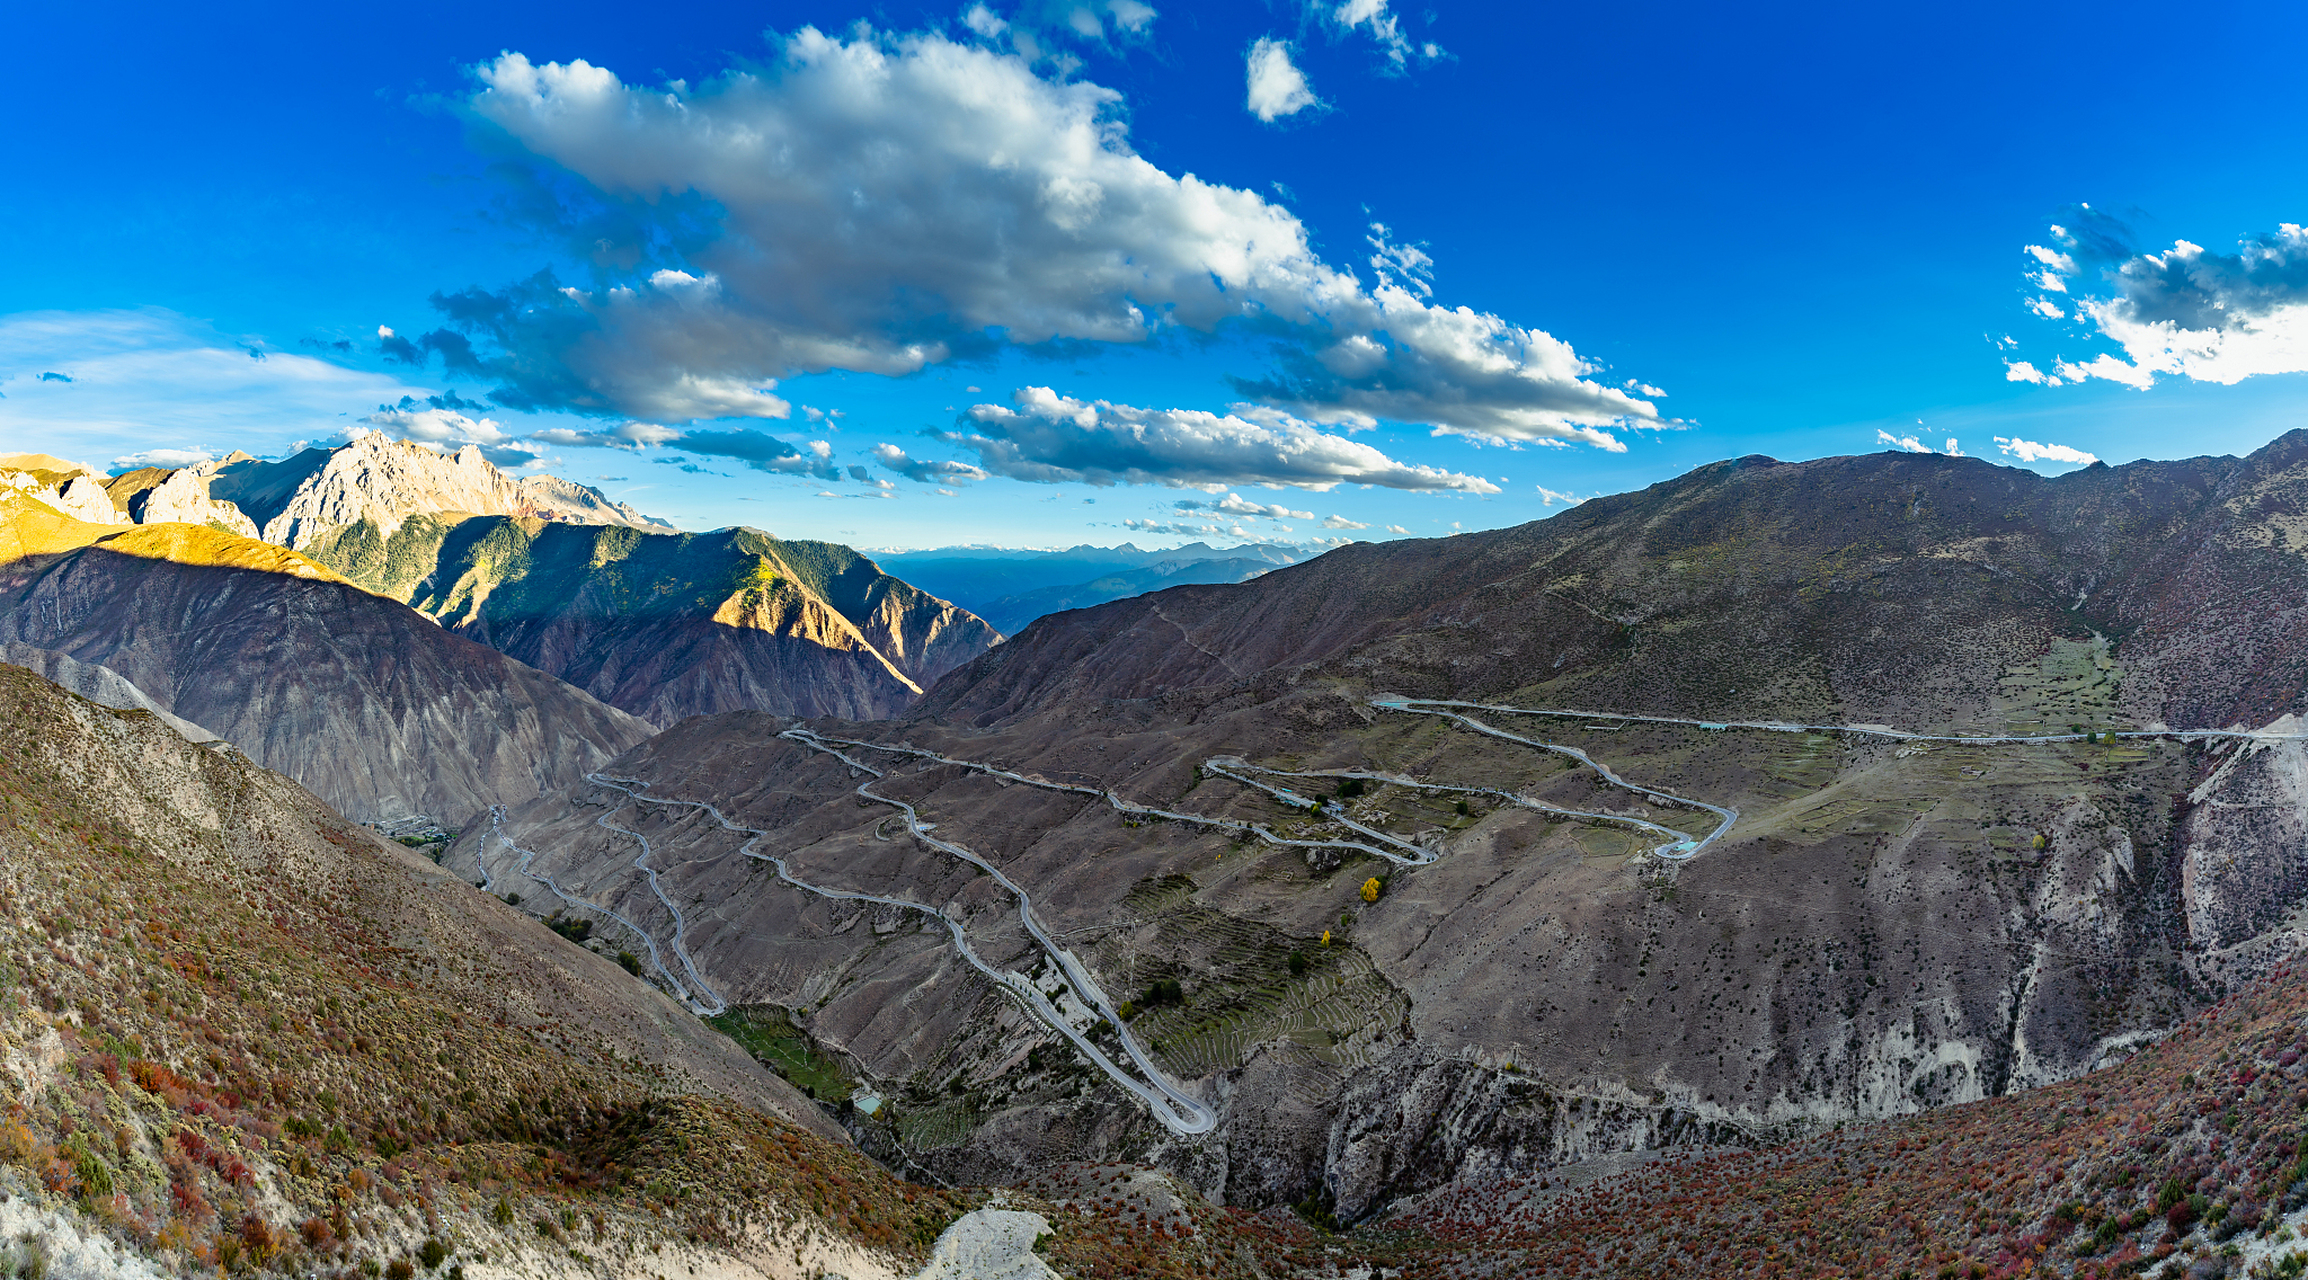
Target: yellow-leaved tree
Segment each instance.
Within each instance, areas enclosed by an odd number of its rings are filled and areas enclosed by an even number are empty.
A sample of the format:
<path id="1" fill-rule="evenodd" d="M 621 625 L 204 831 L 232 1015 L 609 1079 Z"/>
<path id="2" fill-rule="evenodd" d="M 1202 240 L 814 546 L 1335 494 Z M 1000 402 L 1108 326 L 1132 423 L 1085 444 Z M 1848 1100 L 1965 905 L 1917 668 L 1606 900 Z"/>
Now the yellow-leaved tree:
<path id="1" fill-rule="evenodd" d="M 1382 882 L 1377 877 L 1372 877 L 1364 882 L 1361 889 L 1361 896 L 1365 902 L 1374 903 L 1378 900 L 1383 888 Z"/>

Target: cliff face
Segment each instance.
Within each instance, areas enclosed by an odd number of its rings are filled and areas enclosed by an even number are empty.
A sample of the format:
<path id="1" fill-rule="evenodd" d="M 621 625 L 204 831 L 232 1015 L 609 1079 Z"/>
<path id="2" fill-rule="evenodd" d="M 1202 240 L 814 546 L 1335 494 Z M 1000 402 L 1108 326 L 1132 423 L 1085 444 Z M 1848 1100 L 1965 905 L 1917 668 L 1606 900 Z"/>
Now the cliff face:
<path id="1" fill-rule="evenodd" d="M 110 520 L 94 509 L 93 481 L 75 477 L 60 489 L 53 504 L 69 513 L 107 523 L 159 524 L 180 522 L 215 527 L 247 537 L 257 537 L 256 525 L 232 502 L 212 499 L 207 477 L 191 469 L 144 468 L 121 474 L 102 486 L 114 510 Z"/>
<path id="2" fill-rule="evenodd" d="M 211 529 L 174 523 L 122 531 L 74 522 L 22 496 L 0 495 L 13 554 L 0 563 L 0 637 L 112 670 L 167 711 L 224 737 L 258 762 L 288 774 L 363 821 L 425 813 L 455 824 L 488 807 L 574 784 L 586 771 L 648 735 L 648 726 L 535 669 L 449 633 L 405 607 L 362 590 L 294 552 Z"/>
<path id="3" fill-rule="evenodd" d="M 689 715 L 753 708 L 788 715 L 876 718 L 895 714 L 918 697 L 922 686 L 1000 639 L 982 620 L 881 573 L 868 558 L 834 544 L 782 541 L 754 530 L 732 529 L 705 534 L 653 534 L 627 528 L 558 524 L 531 519 L 475 518 L 455 522 L 414 517 L 389 535 L 366 521 L 313 546 L 314 555 L 364 585 L 404 600 L 452 630 L 543 669 L 662 727 Z"/>

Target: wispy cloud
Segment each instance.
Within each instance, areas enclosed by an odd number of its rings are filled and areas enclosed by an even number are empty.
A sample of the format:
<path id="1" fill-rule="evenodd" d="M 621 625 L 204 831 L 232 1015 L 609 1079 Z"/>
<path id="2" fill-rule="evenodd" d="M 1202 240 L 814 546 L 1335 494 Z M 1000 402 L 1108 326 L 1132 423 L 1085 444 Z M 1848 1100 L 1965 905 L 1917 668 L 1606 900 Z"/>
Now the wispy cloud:
<path id="1" fill-rule="evenodd" d="M 1027 387 L 1015 393 L 1016 408 L 981 404 L 964 416 L 972 430 L 940 433 L 938 437 L 975 453 L 985 470 L 1015 479 L 1041 483 L 1154 484 L 1210 489 L 1261 484 L 1327 490 L 1345 482 L 1409 490 L 1497 493 L 1498 487 L 1479 477 L 1397 462 L 1371 446 L 1322 432 L 1307 423 L 1276 411 L 1240 406 L 1226 416 L 1197 410 L 1143 408 L 1067 398 L 1045 387 Z"/>
<path id="2" fill-rule="evenodd" d="M 680 430 L 658 424 L 634 421 L 604 430 L 549 428 L 532 433 L 530 438 L 549 444 L 576 447 L 592 447 L 637 450 L 677 440 L 683 435 Z"/>
<path id="3" fill-rule="evenodd" d="M 1238 524 L 1228 526 L 1210 522 L 1197 523 L 1133 519 L 1122 520 L 1122 527 L 1137 533 L 1168 536 L 1232 538 L 1251 541 L 1255 535 Z"/>
<path id="4" fill-rule="evenodd" d="M 1313 512 L 1297 511 L 1278 504 L 1261 504 L 1244 499 L 1239 494 L 1228 493 L 1222 499 L 1212 502 L 1188 499 L 1173 503 L 1176 508 L 1183 511 L 1209 511 L 1213 513 L 1271 519 L 1314 519 Z"/>
<path id="5" fill-rule="evenodd" d="M 41 370 L 55 377 L 23 373 L 0 381 L 0 436 L 20 440 L 70 441 L 72 450 L 98 456 L 132 455 L 154 450 L 217 452 L 237 446 L 260 454 L 375 405 L 435 393 L 389 374 L 346 368 L 314 357 L 274 351 L 263 361 L 248 359 L 245 335 L 225 335 L 204 323 L 161 308 L 83 312 L 25 312 L 0 317 L 0 369 Z"/>
<path id="6" fill-rule="evenodd" d="M 1953 437 L 1946 438 L 1944 450 L 1936 449 L 1925 443 L 1916 434 L 1896 435 L 1879 427 L 1876 432 L 1877 442 L 1896 450 L 1917 453 L 1942 453 L 1946 456 L 1964 457 L 1958 439 Z"/>
<path id="7" fill-rule="evenodd" d="M 156 449 L 143 451 L 114 458 L 111 464 L 113 471 L 124 471 L 150 467 L 174 469 L 197 465 L 211 460 L 215 456 L 206 450 Z"/>
<path id="8" fill-rule="evenodd" d="M 838 470 L 831 461 L 831 443 L 814 440 L 800 447 L 760 432 L 739 428 L 723 431 L 686 431 L 668 445 L 685 452 L 740 461 L 752 469 L 769 473 L 810 476 L 829 480 L 838 478 Z"/>
<path id="9" fill-rule="evenodd" d="M 1401 71 L 1416 63 L 1432 62 L 1450 56 L 1432 40 L 1415 40 L 1405 30 L 1399 16 L 1393 13 L 1387 0 L 1309 0 L 1308 8 L 1327 23 L 1336 34 L 1364 33 L 1375 41 L 1392 70 Z"/>

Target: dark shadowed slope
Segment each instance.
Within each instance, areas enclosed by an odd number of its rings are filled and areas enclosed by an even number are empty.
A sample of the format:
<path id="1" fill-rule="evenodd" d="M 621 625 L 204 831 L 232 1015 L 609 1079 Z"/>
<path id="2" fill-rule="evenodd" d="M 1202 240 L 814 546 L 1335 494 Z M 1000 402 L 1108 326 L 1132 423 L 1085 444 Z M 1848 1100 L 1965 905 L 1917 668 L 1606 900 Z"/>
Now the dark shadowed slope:
<path id="1" fill-rule="evenodd" d="M 412 610 L 341 581 L 291 552 L 205 528 L 163 525 L 136 528 L 89 545 L 31 555 L 0 566 L 0 637 L 110 668 L 171 712 L 221 735 L 260 763 L 287 773 L 357 818 L 368 820 L 424 813 L 455 824 L 495 803 L 515 803 L 566 785 L 649 734 L 647 725 L 540 671 L 444 631 Z"/>

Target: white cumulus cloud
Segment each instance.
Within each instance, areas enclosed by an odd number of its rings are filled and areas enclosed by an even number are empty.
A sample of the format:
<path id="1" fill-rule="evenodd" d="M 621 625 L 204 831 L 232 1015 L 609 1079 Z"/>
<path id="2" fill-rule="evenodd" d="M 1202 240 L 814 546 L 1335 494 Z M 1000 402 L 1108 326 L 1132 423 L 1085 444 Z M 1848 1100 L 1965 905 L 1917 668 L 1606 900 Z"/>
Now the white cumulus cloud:
<path id="1" fill-rule="evenodd" d="M 844 39 L 807 28 L 784 39 L 774 61 L 692 85 L 640 87 L 586 62 L 536 64 L 509 52 L 483 67 L 471 112 L 535 157 L 586 183 L 604 211 L 580 218 L 562 201 L 535 217 L 591 260 L 645 259 L 622 280 L 580 290 L 542 274 L 511 286 L 439 295 L 444 328 L 390 339 L 390 354 L 495 379 L 500 404 L 669 421 L 791 413 L 772 388 L 786 376 L 835 369 L 897 375 L 1008 343 L 1141 343 L 1174 328 L 1201 331 L 1244 320 L 1281 339 L 1274 368 L 1238 382 L 1242 395 L 1315 423 L 1361 426 L 1383 417 L 1476 437 L 1623 447 L 1614 430 L 1671 425 L 1648 398 L 1592 380 L 1597 369 L 1551 333 L 1486 312 L 1436 303 L 1420 273 L 1382 270 L 1375 287 L 1321 258 L 1298 217 L 1257 193 L 1167 173 L 1129 148 L 1120 93 L 973 40 L 856 30 Z M 1110 2 L 1091 11 L 1105 29 L 1128 26 L 1136 11 Z M 1395 20 L 1381 7 L 1338 19 L 1375 32 Z"/>
<path id="2" fill-rule="evenodd" d="M 1268 123 L 1320 105 L 1305 75 L 1293 61 L 1289 43 L 1262 36 L 1252 46 L 1247 58 L 1246 106 L 1251 113 Z"/>
<path id="3" fill-rule="evenodd" d="M 1371 524 L 1356 522 L 1339 515 L 1333 514 L 1324 518 L 1321 525 L 1324 529 L 1343 530 L 1364 530 L 1370 528 Z"/>
<path id="4" fill-rule="evenodd" d="M 1931 447 L 1922 443 L 1915 435 L 1896 436 L 1888 431 L 1879 428 L 1876 433 L 1878 442 L 1894 449 L 1918 453 L 1930 453 L 1934 451 Z"/>
<path id="5" fill-rule="evenodd" d="M 2308 372 L 2308 229 L 2293 223 L 2244 239 L 2228 254 L 2180 239 L 2161 252 L 2137 252 L 2125 223 L 2080 205 L 2067 225 L 2051 228 L 2058 249 L 2029 244 L 2025 251 L 2036 266 L 2028 279 L 2040 289 L 2069 295 L 2075 316 L 2121 349 L 2121 356 L 2103 352 L 2085 360 L 2055 359 L 2054 375 L 2070 383 L 2099 378 L 2145 390 L 2161 376 L 2230 385 L 2255 375 Z M 2046 296 L 2029 304 L 2048 318 L 2065 314 Z"/>
<path id="6" fill-rule="evenodd" d="M 2095 455 L 2064 445 L 2035 443 L 2019 438 L 1996 437 L 1995 441 L 2001 452 L 2025 462 L 2050 461 L 2089 466 L 2099 460 Z"/>
<path id="7" fill-rule="evenodd" d="M 1399 462 L 1368 445 L 1317 430 L 1313 425 L 1275 410 L 1240 405 L 1226 415 L 1197 410 L 1144 408 L 1068 398 L 1044 387 L 1026 387 L 1014 394 L 1016 408 L 986 404 L 972 407 L 965 417 L 972 430 L 940 433 L 941 439 L 974 452 L 985 470 L 1014 479 L 1047 483 L 1083 482 L 1099 485 L 1150 483 L 1212 490 L 1243 483 L 1288 486 L 1324 491 L 1346 482 L 1407 490 L 1497 493 L 1498 487 L 1479 477 Z"/>

